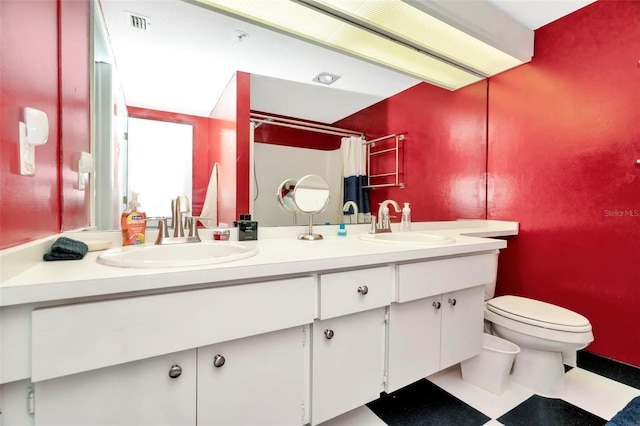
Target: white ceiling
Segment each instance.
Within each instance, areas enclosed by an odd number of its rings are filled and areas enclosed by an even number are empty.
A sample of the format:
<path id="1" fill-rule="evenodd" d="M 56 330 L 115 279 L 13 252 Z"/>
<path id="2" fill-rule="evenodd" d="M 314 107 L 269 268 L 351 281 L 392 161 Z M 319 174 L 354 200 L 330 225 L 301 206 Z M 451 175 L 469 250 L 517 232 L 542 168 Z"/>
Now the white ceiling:
<path id="1" fill-rule="evenodd" d="M 418 84 L 420 80 L 359 60 L 178 0 L 101 0 L 103 11 L 119 77 L 124 91 L 127 105 L 199 116 L 209 116 L 223 90 L 236 70 L 251 73 L 251 106 L 253 110 L 327 123 L 333 123 L 364 108 Z M 488 0 L 532 30 L 584 6 L 595 0 Z M 152 22 L 148 33 L 130 27 L 126 12 L 144 16 Z M 329 87 L 311 81 L 323 70 L 342 77 Z M 243 31 L 248 37 L 238 39 L 236 31 Z"/>
<path id="2" fill-rule="evenodd" d="M 486 0 L 527 27 L 534 30 L 539 28 L 596 1 L 597 0 Z"/>

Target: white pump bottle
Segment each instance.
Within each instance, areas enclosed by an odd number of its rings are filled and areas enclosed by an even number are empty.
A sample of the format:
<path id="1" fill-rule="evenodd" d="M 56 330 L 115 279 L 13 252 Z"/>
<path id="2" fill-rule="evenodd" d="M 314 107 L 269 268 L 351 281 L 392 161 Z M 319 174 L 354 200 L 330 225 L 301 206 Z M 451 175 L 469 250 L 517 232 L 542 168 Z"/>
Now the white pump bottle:
<path id="1" fill-rule="evenodd" d="M 405 232 L 411 231 L 411 210 L 408 202 L 405 202 L 402 211 L 402 216 L 400 226 L 400 231 Z"/>

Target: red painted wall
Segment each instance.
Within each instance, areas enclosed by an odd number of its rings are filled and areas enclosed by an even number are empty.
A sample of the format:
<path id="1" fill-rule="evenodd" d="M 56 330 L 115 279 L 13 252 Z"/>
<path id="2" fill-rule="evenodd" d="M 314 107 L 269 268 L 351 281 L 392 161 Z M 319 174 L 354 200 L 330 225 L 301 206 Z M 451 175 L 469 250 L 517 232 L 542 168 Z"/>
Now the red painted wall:
<path id="1" fill-rule="evenodd" d="M 0 97 L 1 101 L 0 138 L 0 248 L 10 247 L 59 232 L 61 227 L 60 212 L 59 154 L 58 91 L 58 2 L 52 1 L 0 1 Z M 49 123 L 49 138 L 46 144 L 36 148 L 36 167 L 34 176 L 21 176 L 19 168 L 18 122 L 23 120 L 23 108 L 28 106 L 47 112 Z M 29 25 L 30 31 L 25 31 L 25 25 Z"/>
<path id="2" fill-rule="evenodd" d="M 0 1 L 0 26 L 2 46 L 0 50 L 0 91 L 2 102 L 0 129 L 0 250 L 66 230 L 89 226 L 89 193 L 78 189 L 77 174 L 80 151 L 90 152 L 89 47 L 89 2 L 42 1 Z M 23 108 L 29 106 L 47 112 L 49 123 L 49 135 L 47 144 L 36 148 L 36 167 L 34 176 L 19 175 L 18 146 L 18 122 L 23 120 Z"/>
<path id="3" fill-rule="evenodd" d="M 236 142 L 237 146 L 236 151 L 237 176 L 236 199 L 236 215 L 234 219 L 238 219 L 238 214 L 250 212 L 249 207 L 249 171 L 251 166 L 250 161 L 250 124 L 250 74 L 242 72 L 236 72 L 237 95 L 236 112 L 237 133 Z"/>
<path id="4" fill-rule="evenodd" d="M 592 322 L 595 340 L 587 350 L 640 367 L 640 293 L 637 288 L 640 281 L 640 167 L 636 162 L 640 153 L 640 1 L 599 1 L 536 31 L 535 57 L 531 63 L 491 78 L 489 85 L 489 161 L 488 218 L 520 221 L 521 233 L 501 255 L 497 292 L 527 296 L 561 305 L 581 313 Z"/>
<path id="5" fill-rule="evenodd" d="M 338 122 L 335 126 L 366 132 L 367 141 L 393 133 L 407 133 L 401 154 L 403 166 L 400 180 L 406 186 L 402 189 L 395 187 L 370 190 L 372 214 L 377 214 L 378 203 L 390 198 L 400 203 L 410 202 L 414 221 L 454 220 L 461 218 L 485 218 L 486 120 L 487 82 L 480 82 L 454 92 L 423 83 L 417 85 Z M 394 158 L 387 156 L 387 162 L 381 166 L 380 172 L 388 172 L 396 168 L 388 161 Z M 400 213 L 391 221 L 400 221 Z"/>
<path id="6" fill-rule="evenodd" d="M 239 214 L 249 212 L 250 129 L 250 74 L 238 71 L 232 78 L 214 109 L 211 116 L 217 119 L 215 127 L 211 129 L 211 140 L 218 147 L 214 161 L 219 163 L 218 176 L 218 222 L 229 224 L 238 219 Z"/>
<path id="7" fill-rule="evenodd" d="M 210 127 L 215 125 L 214 119 L 162 111 L 153 110 L 137 107 L 127 106 L 129 117 L 136 118 L 148 119 L 193 125 L 193 161 L 192 180 L 193 184 L 192 195 L 192 207 L 194 216 L 201 213 L 214 161 L 210 161 L 210 149 L 215 145 L 210 138 L 211 134 Z"/>

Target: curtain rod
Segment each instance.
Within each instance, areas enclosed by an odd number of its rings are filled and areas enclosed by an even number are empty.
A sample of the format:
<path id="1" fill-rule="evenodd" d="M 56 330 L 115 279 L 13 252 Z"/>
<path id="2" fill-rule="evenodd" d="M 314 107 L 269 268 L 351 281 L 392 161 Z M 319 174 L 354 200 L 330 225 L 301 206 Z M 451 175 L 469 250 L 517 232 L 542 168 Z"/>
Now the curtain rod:
<path id="1" fill-rule="evenodd" d="M 360 136 L 364 137 L 364 133 L 330 126 L 283 118 L 270 116 L 256 113 L 251 113 L 251 121 L 258 123 L 269 124 L 279 126 L 286 127 L 315 132 L 339 136 Z"/>

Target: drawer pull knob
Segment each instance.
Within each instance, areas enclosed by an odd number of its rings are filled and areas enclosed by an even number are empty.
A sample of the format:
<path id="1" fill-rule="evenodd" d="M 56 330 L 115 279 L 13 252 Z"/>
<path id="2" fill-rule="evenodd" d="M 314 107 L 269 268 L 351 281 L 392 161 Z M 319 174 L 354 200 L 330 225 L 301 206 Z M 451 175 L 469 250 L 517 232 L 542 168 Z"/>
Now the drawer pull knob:
<path id="1" fill-rule="evenodd" d="M 182 373 L 182 368 L 177 364 L 175 364 L 171 366 L 169 372 L 169 377 L 173 379 L 178 378 Z"/>
<path id="2" fill-rule="evenodd" d="M 441 308 L 441 303 L 437 301 L 434 301 L 432 304 L 432 305 L 436 310 Z"/>
<path id="3" fill-rule="evenodd" d="M 363 295 L 366 295 L 368 292 L 368 287 L 366 286 L 360 286 L 357 291 L 359 291 L 357 292 Z"/>
<path id="4" fill-rule="evenodd" d="M 334 331 L 330 329 L 326 329 L 324 332 L 326 339 L 332 339 L 334 336 Z"/>
<path id="5" fill-rule="evenodd" d="M 456 299 L 448 299 L 448 303 L 452 305 L 453 306 L 455 306 L 457 302 Z"/>
<path id="6" fill-rule="evenodd" d="M 215 354 L 213 361 L 213 365 L 218 368 L 223 366 L 225 363 L 225 357 L 219 354 L 217 354 L 216 356 Z"/>

